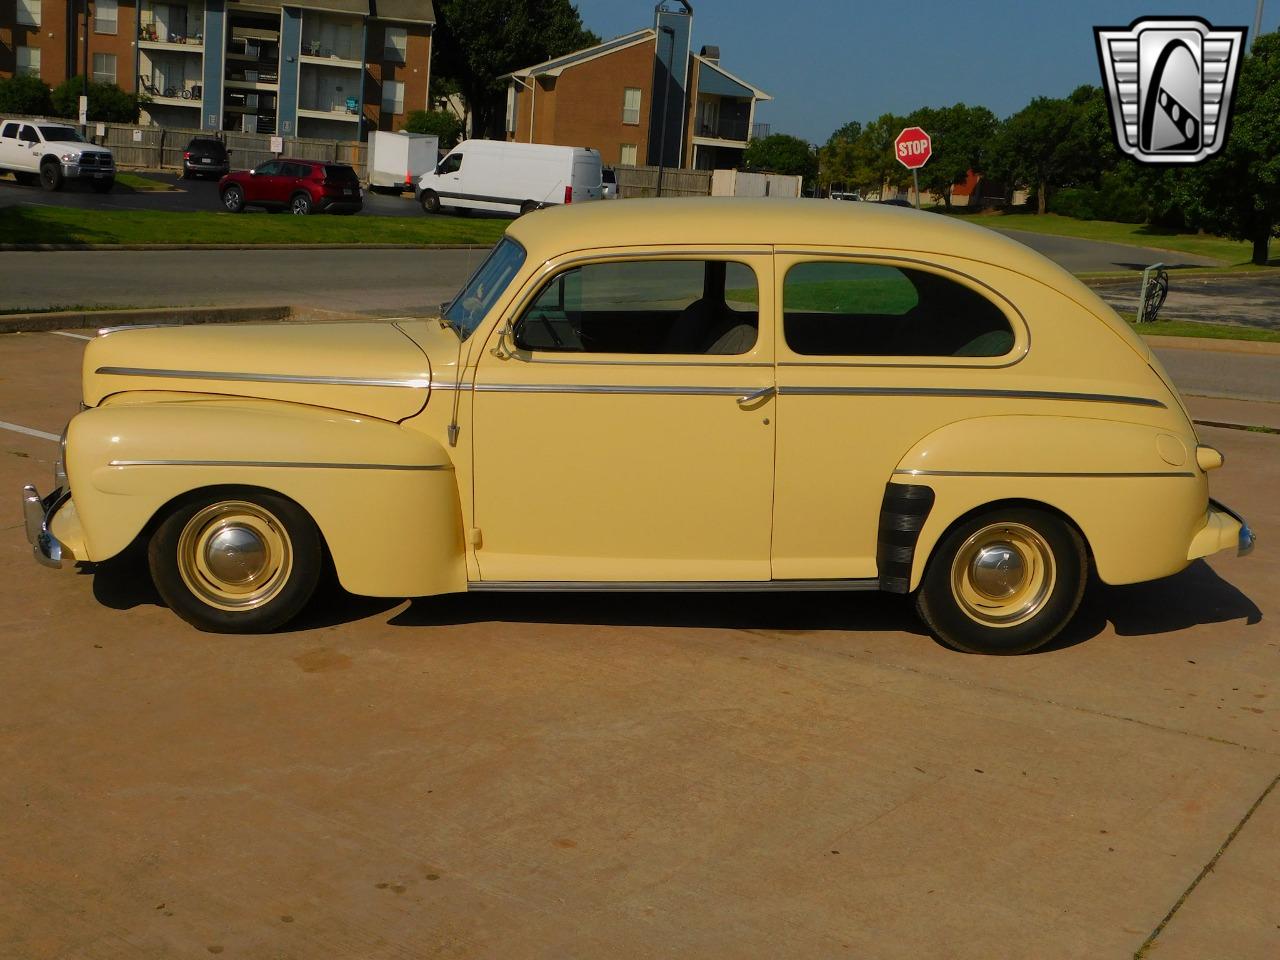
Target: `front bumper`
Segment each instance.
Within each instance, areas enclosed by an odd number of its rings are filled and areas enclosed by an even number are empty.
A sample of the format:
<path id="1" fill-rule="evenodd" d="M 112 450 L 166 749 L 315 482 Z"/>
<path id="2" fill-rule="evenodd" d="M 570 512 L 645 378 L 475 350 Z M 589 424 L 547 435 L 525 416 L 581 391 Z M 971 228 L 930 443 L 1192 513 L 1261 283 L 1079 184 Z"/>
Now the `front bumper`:
<path id="1" fill-rule="evenodd" d="M 75 561 L 75 555 L 51 533 L 50 526 L 55 515 L 72 497 L 68 487 L 59 487 L 46 497 L 42 497 L 34 485 L 27 484 L 23 491 L 23 509 L 27 538 L 32 545 L 34 558 L 43 565 L 56 568 L 61 567 L 64 560 Z"/>
<path id="2" fill-rule="evenodd" d="M 1234 547 L 1238 556 L 1244 556 L 1251 553 L 1257 538 L 1242 516 L 1218 501 L 1210 499 L 1205 526 L 1194 537 L 1188 551 L 1188 560 L 1193 560 Z"/>
<path id="3" fill-rule="evenodd" d="M 61 165 L 64 177 L 69 178 L 100 179 L 114 178 L 116 173 L 114 166 L 108 167 L 90 166 L 82 167 L 79 163 L 62 161 Z"/>

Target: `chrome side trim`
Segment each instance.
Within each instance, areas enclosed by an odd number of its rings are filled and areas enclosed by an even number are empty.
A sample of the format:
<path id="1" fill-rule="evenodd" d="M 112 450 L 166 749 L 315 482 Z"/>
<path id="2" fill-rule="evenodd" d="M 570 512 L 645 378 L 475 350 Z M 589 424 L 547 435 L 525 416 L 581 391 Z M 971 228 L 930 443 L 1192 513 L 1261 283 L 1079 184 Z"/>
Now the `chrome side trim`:
<path id="1" fill-rule="evenodd" d="M 151 460 L 111 460 L 108 465 L 112 467 L 161 466 L 206 467 L 252 467 L 374 470 L 419 471 L 452 471 L 454 466 L 447 464 L 437 465 L 377 464 L 331 462 L 224 460 L 166 459 L 153 459 Z"/>
<path id="2" fill-rule="evenodd" d="M 1192 478 L 1196 475 L 1191 472 L 1075 472 L 1037 471 L 959 471 L 937 470 L 894 469 L 894 475 L 919 476 L 973 477 L 1061 478 Z"/>
<path id="3" fill-rule="evenodd" d="M 518 358 L 524 363 L 593 366 L 626 366 L 666 368 L 673 367 L 715 368 L 720 367 L 749 368 L 772 367 L 773 363 L 766 361 L 727 361 L 723 362 L 705 361 L 639 360 L 594 360 L 553 358 L 539 355 Z"/>
<path id="4" fill-rule="evenodd" d="M 364 378 L 318 375 L 298 375 L 255 373 L 241 373 L 217 371 L 181 370 L 106 366 L 95 369 L 95 373 L 106 375 L 157 378 L 168 378 L 242 382 L 255 382 L 341 386 L 409 388 L 428 388 L 431 382 L 427 376 L 400 379 Z"/>
<path id="5" fill-rule="evenodd" d="M 663 386 L 653 385 L 573 384 L 527 384 L 479 383 L 473 388 L 479 392 L 558 394 L 658 395 L 689 396 L 738 396 L 751 393 L 759 388 L 753 387 L 682 385 Z"/>
<path id="6" fill-rule="evenodd" d="M 860 579 L 732 581 L 473 581 L 468 584 L 469 592 L 563 592 L 568 593 L 653 592 L 803 592 L 852 591 L 873 591 L 879 589 L 879 581 L 875 578 Z"/>
<path id="7" fill-rule="evenodd" d="M 1124 404 L 1165 408 L 1166 404 L 1153 398 L 1077 392 L 974 388 L 875 387 L 780 386 L 777 391 L 782 395 L 805 396 L 832 396 L 841 395 L 927 397 L 963 397 L 1001 399 L 1036 399 Z"/>

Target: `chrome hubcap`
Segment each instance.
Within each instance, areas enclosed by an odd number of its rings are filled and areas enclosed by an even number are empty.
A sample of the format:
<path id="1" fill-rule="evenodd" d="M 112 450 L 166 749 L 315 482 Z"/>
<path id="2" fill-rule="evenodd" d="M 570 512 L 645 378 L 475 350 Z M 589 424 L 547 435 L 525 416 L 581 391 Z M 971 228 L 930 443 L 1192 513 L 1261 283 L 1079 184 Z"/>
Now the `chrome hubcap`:
<path id="1" fill-rule="evenodd" d="M 1010 627 L 1026 622 L 1038 613 L 1052 594 L 1056 581 L 1056 565 L 1051 547 L 1039 532 L 1024 524 L 1009 523 L 988 525 L 971 535 L 958 550 L 952 563 L 951 582 L 953 595 L 962 610 L 972 619 L 987 626 Z"/>
<path id="2" fill-rule="evenodd" d="M 287 583 L 292 569 L 292 549 L 287 533 L 278 519 L 261 505 L 245 501 L 225 501 L 205 507 L 189 520 L 179 537 L 177 551 L 178 571 L 186 586 L 206 604 L 222 610 L 241 611 L 261 606 L 275 597 Z"/>

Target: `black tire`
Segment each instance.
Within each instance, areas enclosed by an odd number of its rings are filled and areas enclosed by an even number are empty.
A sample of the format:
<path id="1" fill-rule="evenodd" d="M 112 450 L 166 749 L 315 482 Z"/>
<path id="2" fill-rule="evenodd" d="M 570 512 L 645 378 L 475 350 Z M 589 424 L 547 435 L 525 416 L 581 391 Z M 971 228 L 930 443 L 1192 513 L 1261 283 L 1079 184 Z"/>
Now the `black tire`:
<path id="1" fill-rule="evenodd" d="M 152 535 L 148 548 L 148 561 L 153 581 L 162 598 L 177 615 L 202 631 L 221 633 L 263 633 L 273 631 L 293 618 L 306 606 L 316 589 L 323 563 L 323 541 L 313 520 L 299 505 L 277 494 L 250 488 L 222 487 L 199 492 L 173 508 Z M 247 576 L 238 580 L 255 563 L 262 563 L 260 584 Z M 258 553 L 251 549 L 254 541 L 264 546 Z M 232 579 L 219 580 L 218 573 L 229 573 Z M 228 549 L 218 552 L 219 536 Z"/>
<path id="2" fill-rule="evenodd" d="M 427 190 L 422 192 L 420 199 L 421 205 L 425 213 L 432 214 L 439 214 L 441 210 L 440 200 L 437 194 L 431 190 Z"/>
<path id="3" fill-rule="evenodd" d="M 290 212 L 295 215 L 311 215 L 314 211 L 313 201 L 308 193 L 298 193 L 291 198 L 290 205 Z"/>
<path id="4" fill-rule="evenodd" d="M 235 184 L 230 184 L 221 191 L 221 199 L 223 208 L 229 212 L 234 213 L 243 213 L 245 206 L 243 189 L 239 186 Z"/>
<path id="5" fill-rule="evenodd" d="M 535 211 L 540 208 L 535 201 L 527 200 L 520 206 L 520 215 L 523 216 Z"/>
<path id="6" fill-rule="evenodd" d="M 40 167 L 40 183 L 44 190 L 52 192 L 60 190 L 65 183 L 59 163 L 50 160 L 42 163 Z"/>
<path id="7" fill-rule="evenodd" d="M 36 186 L 40 181 L 39 175 L 25 172 L 15 172 L 14 176 L 17 183 L 24 186 Z"/>
<path id="8" fill-rule="evenodd" d="M 100 194 L 105 194 L 111 191 L 114 185 L 114 177 L 102 180 L 91 180 L 90 184 L 93 191 Z"/>
<path id="9" fill-rule="evenodd" d="M 960 522 L 942 538 L 932 554 L 916 599 L 918 613 L 937 638 L 953 648 L 970 653 L 1010 655 L 1030 652 L 1050 642 L 1071 620 L 1081 601 L 1087 580 L 1088 558 L 1083 539 L 1073 526 L 1048 511 L 1023 507 L 990 509 Z"/>

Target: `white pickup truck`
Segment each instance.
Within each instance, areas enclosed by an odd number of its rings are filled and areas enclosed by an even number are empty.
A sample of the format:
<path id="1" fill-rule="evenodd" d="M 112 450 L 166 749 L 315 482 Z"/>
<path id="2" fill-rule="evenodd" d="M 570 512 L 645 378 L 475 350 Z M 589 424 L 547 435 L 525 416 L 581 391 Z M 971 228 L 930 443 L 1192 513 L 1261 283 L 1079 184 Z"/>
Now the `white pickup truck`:
<path id="1" fill-rule="evenodd" d="M 67 179 L 85 179 L 96 192 L 105 193 L 113 187 L 116 170 L 113 155 L 109 149 L 86 142 L 74 127 L 65 122 L 36 120 L 11 120 L 0 118 L 0 172 L 12 172 L 19 183 L 32 184 L 38 182 L 46 191 L 60 190 Z"/>

